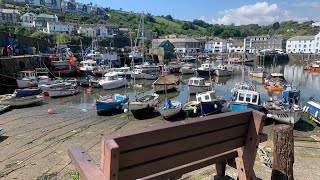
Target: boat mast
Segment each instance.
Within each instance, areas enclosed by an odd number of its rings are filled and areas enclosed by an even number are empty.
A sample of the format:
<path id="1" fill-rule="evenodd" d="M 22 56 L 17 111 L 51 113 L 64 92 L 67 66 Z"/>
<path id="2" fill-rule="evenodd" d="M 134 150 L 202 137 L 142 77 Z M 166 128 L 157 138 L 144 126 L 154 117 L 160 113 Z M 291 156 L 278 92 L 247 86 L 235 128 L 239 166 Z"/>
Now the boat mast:
<path id="1" fill-rule="evenodd" d="M 141 24 L 142 32 L 141 30 L 142 35 L 141 33 L 142 37 L 142 51 L 141 49 L 142 55 L 142 63 L 144 64 L 145 59 L 144 58 L 144 52 L 145 54 L 144 50 L 145 46 L 144 48 L 144 11 L 142 14 L 141 20 Z"/>

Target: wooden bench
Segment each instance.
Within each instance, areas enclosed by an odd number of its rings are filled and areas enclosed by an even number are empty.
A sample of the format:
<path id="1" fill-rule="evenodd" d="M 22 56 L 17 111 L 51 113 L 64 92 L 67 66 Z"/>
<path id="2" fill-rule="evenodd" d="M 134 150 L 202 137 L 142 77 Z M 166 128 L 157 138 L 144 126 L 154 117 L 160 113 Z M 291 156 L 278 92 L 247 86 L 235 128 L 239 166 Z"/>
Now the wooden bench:
<path id="1" fill-rule="evenodd" d="M 225 170 L 227 162 L 234 160 L 233 166 L 237 169 L 239 179 L 256 179 L 253 167 L 256 155 L 258 145 L 261 141 L 265 141 L 267 137 L 261 134 L 265 117 L 263 113 L 251 110 L 246 110 L 242 111 L 226 113 L 183 121 L 164 124 L 165 125 L 151 127 L 133 132 L 124 134 L 117 134 L 110 136 L 103 136 L 102 141 L 101 164 L 100 169 L 83 148 L 79 147 L 69 148 L 69 156 L 75 165 L 80 175 L 80 179 L 95 180 L 130 180 L 139 179 L 143 180 L 148 179 L 176 179 L 189 172 L 214 164 L 216 164 L 217 174 L 219 177 L 225 175 Z"/>

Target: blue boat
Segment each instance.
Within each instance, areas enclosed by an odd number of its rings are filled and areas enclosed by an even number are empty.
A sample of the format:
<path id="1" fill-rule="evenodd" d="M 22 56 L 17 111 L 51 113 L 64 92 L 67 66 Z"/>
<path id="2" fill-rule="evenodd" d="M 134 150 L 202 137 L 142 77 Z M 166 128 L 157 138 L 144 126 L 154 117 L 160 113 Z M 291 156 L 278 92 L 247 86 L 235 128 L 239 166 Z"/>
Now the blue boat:
<path id="1" fill-rule="evenodd" d="M 42 93 L 42 90 L 39 88 L 27 88 L 25 89 L 16 89 L 15 92 L 16 97 L 24 97 L 38 95 Z"/>
<path id="2" fill-rule="evenodd" d="M 282 91 L 282 95 L 283 101 L 284 103 L 297 104 L 299 103 L 300 99 L 300 90 L 290 85 L 283 85 L 284 91 Z"/>
<path id="3" fill-rule="evenodd" d="M 128 102 L 129 98 L 128 96 L 118 95 L 120 94 L 116 94 L 112 95 L 108 95 L 100 98 L 95 101 L 95 105 L 97 110 L 97 114 L 100 115 L 104 112 L 108 112 L 114 110 L 121 110 L 123 105 Z"/>
<path id="4" fill-rule="evenodd" d="M 317 123 L 320 124 L 320 103 L 318 102 L 316 102 L 311 99 L 303 109 L 303 111 L 307 112 L 308 114 L 309 112 L 309 119 L 311 119 Z"/>
<path id="5" fill-rule="evenodd" d="M 258 92 L 249 90 L 239 90 L 235 92 L 231 102 L 230 102 L 228 106 L 229 106 L 231 111 L 238 111 L 248 109 L 250 108 L 259 111 L 263 111 L 265 110 L 261 103 L 260 96 L 260 95 Z"/>
<path id="6" fill-rule="evenodd" d="M 196 95 L 197 102 L 199 103 L 196 110 L 198 115 L 200 115 L 204 116 L 213 114 L 220 113 L 223 107 L 224 102 L 226 102 L 221 98 L 223 97 L 216 97 L 215 92 L 215 91 L 211 90 L 213 91 L 209 91 L 202 93 Z"/>

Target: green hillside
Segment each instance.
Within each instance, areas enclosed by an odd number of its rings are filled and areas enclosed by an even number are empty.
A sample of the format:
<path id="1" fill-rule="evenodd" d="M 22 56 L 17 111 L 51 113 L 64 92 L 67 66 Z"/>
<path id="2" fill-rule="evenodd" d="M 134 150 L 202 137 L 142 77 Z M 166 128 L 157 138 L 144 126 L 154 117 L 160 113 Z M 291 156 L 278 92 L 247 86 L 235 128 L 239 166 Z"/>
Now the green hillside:
<path id="1" fill-rule="evenodd" d="M 243 37 L 266 34 L 281 34 L 288 38 L 299 35 L 315 35 L 320 31 L 319 27 L 315 28 L 311 27 L 312 21 L 309 21 L 301 23 L 294 21 L 277 22 L 273 24 L 261 26 L 256 24 L 238 26 L 230 25 L 217 25 L 209 24 L 201 20 L 186 21 L 182 20 L 174 19 L 169 15 L 163 16 L 154 16 L 150 14 L 145 14 L 145 29 L 150 29 L 159 33 L 157 35 L 167 35 L 171 34 L 197 36 L 216 36 L 222 38 L 239 37 Z M 105 8 L 105 14 L 104 18 L 90 15 L 84 15 L 73 13 L 54 11 L 45 7 L 32 8 L 28 8 L 24 6 L 1 4 L 1 8 L 15 8 L 19 10 L 22 15 L 27 12 L 40 13 L 55 14 L 59 17 L 59 21 L 72 22 L 82 24 L 88 23 L 93 24 L 113 23 L 117 24 L 121 27 L 130 29 L 134 32 L 136 31 L 139 25 L 141 14 L 117 10 L 113 10 L 109 8 Z M 24 36 L 41 37 L 45 37 L 53 41 L 55 41 L 61 37 L 57 38 L 56 35 L 50 35 L 42 33 L 33 28 L 22 27 L 18 25 L 10 23 L 0 22 L 0 31 L 10 31 Z M 80 37 L 76 35 L 72 35 L 72 37 L 67 36 L 64 38 L 70 38 L 72 42 L 78 44 Z M 82 38 L 86 41 L 91 41 L 87 38 Z"/>

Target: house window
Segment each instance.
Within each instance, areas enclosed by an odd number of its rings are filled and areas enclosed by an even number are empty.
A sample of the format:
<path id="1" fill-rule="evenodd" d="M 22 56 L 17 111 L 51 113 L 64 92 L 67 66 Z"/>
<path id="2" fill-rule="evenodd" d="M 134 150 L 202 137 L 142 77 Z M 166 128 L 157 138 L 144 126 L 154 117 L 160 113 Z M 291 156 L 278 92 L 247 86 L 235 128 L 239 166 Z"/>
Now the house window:
<path id="1" fill-rule="evenodd" d="M 291 47 L 291 45 L 288 45 L 288 47 Z"/>
<path id="2" fill-rule="evenodd" d="M 306 40 L 303 42 L 306 43 Z"/>
<path id="3" fill-rule="evenodd" d="M 308 45 L 304 45 L 304 48 L 308 47 L 306 46 Z"/>

